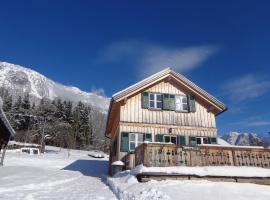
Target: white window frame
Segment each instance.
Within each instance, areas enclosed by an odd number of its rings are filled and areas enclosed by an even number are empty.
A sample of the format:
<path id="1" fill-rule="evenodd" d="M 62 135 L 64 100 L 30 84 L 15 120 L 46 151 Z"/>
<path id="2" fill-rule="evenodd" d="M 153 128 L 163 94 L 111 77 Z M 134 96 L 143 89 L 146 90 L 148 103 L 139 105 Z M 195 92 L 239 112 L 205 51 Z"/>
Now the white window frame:
<path id="1" fill-rule="evenodd" d="M 175 95 L 175 110 L 178 111 L 184 112 L 188 112 L 189 108 L 188 110 L 188 100 L 186 95 Z M 186 105 L 187 109 L 185 110 L 184 111 L 184 106 L 182 105 Z M 186 102 L 184 104 L 183 99 L 186 98 Z M 177 98 L 179 98 L 180 102 L 177 102 Z M 178 105 L 179 103 L 179 110 L 178 108 L 177 104 Z"/>
<path id="2" fill-rule="evenodd" d="M 143 137 L 144 137 L 142 133 L 129 133 L 129 151 L 135 151 L 136 147 L 140 145 L 144 142 L 144 138 Z M 131 149 L 130 146 L 131 143 L 135 143 L 135 149 Z M 142 141 L 140 141 L 138 140 L 139 136 L 140 134 L 142 137 L 143 138 Z M 135 140 L 131 140 L 131 136 L 134 135 Z"/>
<path id="3" fill-rule="evenodd" d="M 162 94 L 158 93 L 149 93 L 149 108 L 151 109 L 155 109 L 162 110 Z M 157 106 L 158 103 L 161 103 L 161 107 L 159 109 Z M 151 95 L 154 95 L 154 100 L 151 100 Z M 161 101 L 157 100 L 157 96 L 161 96 L 160 97 L 161 100 L 159 100 Z M 154 107 L 151 107 L 151 102 L 154 102 Z"/>
<path id="4" fill-rule="evenodd" d="M 172 141 L 172 137 L 175 138 L 176 143 L 175 144 L 177 144 L 177 136 L 173 135 L 164 135 L 163 138 L 164 136 L 163 141 L 166 143 L 173 143 L 173 144 L 175 143 L 171 142 Z M 170 138 L 170 142 L 165 142 L 165 137 L 170 137 Z"/>

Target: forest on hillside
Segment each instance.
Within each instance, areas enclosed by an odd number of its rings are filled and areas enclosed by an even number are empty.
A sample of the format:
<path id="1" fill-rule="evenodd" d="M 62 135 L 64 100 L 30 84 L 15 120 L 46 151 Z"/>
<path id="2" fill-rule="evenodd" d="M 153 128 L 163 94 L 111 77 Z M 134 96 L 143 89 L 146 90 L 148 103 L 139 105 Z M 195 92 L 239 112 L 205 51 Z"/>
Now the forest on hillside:
<path id="1" fill-rule="evenodd" d="M 0 95 L 3 100 L 3 109 L 16 133 L 14 140 L 22 142 L 37 143 L 44 147 L 44 144 L 73 149 L 82 149 L 86 150 L 93 149 L 97 149 L 107 151 L 108 143 L 104 135 L 107 114 L 100 111 L 88 105 L 81 102 L 76 103 L 61 99 L 51 100 L 43 98 L 38 102 L 32 102 L 28 93 L 23 96 L 18 96 L 15 100 L 8 90 L 4 88 L 0 88 Z"/>

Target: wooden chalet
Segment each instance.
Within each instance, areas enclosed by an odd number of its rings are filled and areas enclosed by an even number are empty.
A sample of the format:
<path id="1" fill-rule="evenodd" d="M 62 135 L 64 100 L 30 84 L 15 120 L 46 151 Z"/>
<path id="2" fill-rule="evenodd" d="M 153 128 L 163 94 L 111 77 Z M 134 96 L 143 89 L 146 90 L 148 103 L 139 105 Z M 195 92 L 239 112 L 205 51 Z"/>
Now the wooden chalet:
<path id="1" fill-rule="evenodd" d="M 139 164 L 143 164 L 147 166 L 164 166 L 187 165 L 202 165 L 203 161 L 199 162 L 196 156 L 199 151 L 200 158 L 206 157 L 205 165 L 229 164 L 233 165 L 232 157 L 228 158 L 227 152 L 224 154 L 217 144 L 217 130 L 215 117 L 228 109 L 226 105 L 189 80 L 185 77 L 169 68 L 167 68 L 113 95 L 111 99 L 106 128 L 106 136 L 111 139 L 110 154 L 110 165 L 115 161 L 122 160 L 125 164 L 127 168 L 132 168 Z M 227 158 L 227 162 L 223 159 L 219 161 L 210 159 L 216 159 L 216 153 Z M 208 150 L 200 151 L 200 146 L 209 146 Z M 208 151 L 211 146 L 215 147 L 210 153 Z M 265 156 L 270 158 L 270 152 Z M 270 159 L 267 163 L 270 167 Z M 232 150 L 230 155 L 233 156 Z M 195 163 L 193 158 L 197 160 Z"/>
<path id="2" fill-rule="evenodd" d="M 6 116 L 2 108 L 3 103 L 1 97 L 0 100 L 0 165 L 4 165 L 3 164 L 5 153 L 6 148 L 9 141 L 15 134 L 15 131 L 14 131 L 6 117 Z"/>

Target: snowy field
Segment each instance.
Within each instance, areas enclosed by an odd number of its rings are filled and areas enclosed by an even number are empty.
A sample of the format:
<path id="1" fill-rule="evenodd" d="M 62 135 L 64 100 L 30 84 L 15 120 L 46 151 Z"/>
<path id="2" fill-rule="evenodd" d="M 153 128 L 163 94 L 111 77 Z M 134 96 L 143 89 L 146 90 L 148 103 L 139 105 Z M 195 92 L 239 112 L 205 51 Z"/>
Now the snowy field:
<path id="1" fill-rule="evenodd" d="M 234 199 L 243 200 L 270 200 L 270 187 L 266 186 L 246 183 L 217 182 L 188 180 L 182 181 L 175 181 L 171 180 L 163 181 L 152 181 L 145 183 L 139 183 L 134 175 L 139 172 L 163 170 L 166 168 L 146 168 L 141 166 L 131 171 L 119 172 L 115 177 L 106 179 L 108 167 L 108 157 L 97 159 L 88 156 L 89 151 L 79 151 L 73 150 L 69 152 L 65 149 L 61 149 L 54 147 L 46 147 L 47 152 L 43 155 L 32 155 L 22 154 L 15 151 L 8 151 L 5 161 L 5 166 L 0 168 L 0 199 L 9 200 L 17 200 L 24 199 L 28 200 L 41 199 L 81 200 L 113 200 L 117 199 L 130 200 L 165 200 L 169 199 L 182 200 L 193 199 L 212 200 L 230 200 Z M 229 168 L 225 167 L 221 168 L 198 168 L 171 168 L 166 170 L 166 172 L 176 173 L 175 172 L 202 174 L 234 173 L 238 175 L 242 175 L 249 173 L 254 175 L 267 176 L 270 174 L 270 170 L 257 168 Z"/>
<path id="2" fill-rule="evenodd" d="M 259 185 L 255 184 L 245 183 L 221 182 L 213 182 L 205 180 L 185 180 L 181 181 L 177 180 L 157 181 L 151 181 L 144 183 L 139 183 L 134 175 L 139 171 L 137 170 L 133 170 L 131 171 L 127 171 L 116 174 L 114 178 L 109 178 L 108 182 L 112 189 L 117 195 L 119 199 L 146 200 L 150 199 L 155 200 L 167 200 L 171 199 L 178 200 L 189 200 L 193 199 L 208 200 L 235 200 L 233 199 L 242 200 L 270 200 L 270 186 Z"/>
<path id="3" fill-rule="evenodd" d="M 34 199 L 59 199 L 64 200 L 69 199 L 86 200 L 114 200 L 116 197 L 107 185 L 101 179 L 107 175 L 108 165 L 108 158 L 102 159 L 97 159 L 87 156 L 89 152 L 72 150 L 69 157 L 67 150 L 54 147 L 47 147 L 47 153 L 43 155 L 31 155 L 23 154 L 13 151 L 7 151 L 4 167 L 0 167 L 0 199 L 14 200 L 19 199 L 33 200 Z"/>

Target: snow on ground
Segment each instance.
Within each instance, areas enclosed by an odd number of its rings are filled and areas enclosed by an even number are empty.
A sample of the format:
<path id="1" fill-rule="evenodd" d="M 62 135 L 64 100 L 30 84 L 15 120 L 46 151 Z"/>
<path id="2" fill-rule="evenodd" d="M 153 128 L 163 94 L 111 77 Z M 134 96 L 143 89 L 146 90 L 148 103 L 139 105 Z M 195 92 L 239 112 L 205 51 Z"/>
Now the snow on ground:
<path id="1" fill-rule="evenodd" d="M 116 197 L 107 185 L 102 181 L 102 176 L 106 174 L 108 170 L 108 158 L 100 159 L 91 158 L 86 154 L 90 153 L 86 151 L 79 151 L 73 150 L 69 152 L 65 149 L 61 149 L 54 147 L 47 147 L 47 152 L 43 155 L 31 155 L 20 153 L 14 150 L 7 151 L 4 163 L 4 167 L 0 167 L 0 199 L 24 199 L 28 200 L 37 199 L 48 199 L 52 200 L 57 199 L 78 199 L 105 200 L 116 199 Z"/>
<path id="2" fill-rule="evenodd" d="M 205 176 L 209 175 L 216 176 L 232 176 L 251 177 L 270 177 L 270 169 L 265 168 L 253 167 L 248 167 L 226 166 L 215 166 L 193 167 L 180 166 L 170 167 L 144 167 L 143 165 L 139 165 L 131 171 L 135 174 L 146 172 L 163 173 L 173 174 L 192 175 Z"/>
<path id="3" fill-rule="evenodd" d="M 150 199 L 155 200 L 188 200 L 192 199 L 211 200 L 230 200 L 234 199 L 241 200 L 269 200 L 270 194 L 270 186 L 259 185 L 247 183 L 219 182 L 213 182 L 205 180 L 185 180 L 179 181 L 181 180 L 150 181 L 145 183 L 139 183 L 133 174 L 134 174 L 134 171 L 125 171 L 115 175 L 114 177 L 108 179 L 108 183 L 112 189 L 119 198 L 124 200 L 128 199 L 137 200 L 146 200 Z"/>
<path id="4" fill-rule="evenodd" d="M 270 187 L 268 186 L 245 183 L 219 182 L 212 182 L 204 180 L 181 180 L 152 181 L 145 183 L 139 183 L 134 175 L 139 172 L 155 170 L 164 170 L 167 172 L 175 173 L 175 169 L 166 170 L 166 168 L 151 169 L 140 166 L 131 171 L 125 171 L 107 179 L 108 186 L 105 182 L 106 175 L 108 168 L 108 157 L 100 159 L 96 159 L 88 156 L 89 151 L 84 151 L 60 149 L 55 147 L 46 147 L 46 153 L 39 155 L 31 155 L 20 153 L 15 150 L 8 150 L 4 161 L 5 166 L 0 168 L 0 199 L 9 200 L 19 200 L 23 199 L 30 200 L 36 199 L 49 200 L 71 200 L 75 199 L 82 200 L 86 199 L 93 200 L 113 200 L 117 199 L 115 195 L 120 199 L 127 200 L 167 200 L 171 199 L 182 200 L 194 199 L 211 200 L 229 200 L 233 199 L 244 200 L 249 200 L 253 199 L 260 200 L 268 200 L 270 196 Z M 219 175 L 223 173 L 233 175 L 238 175 L 247 173 L 258 176 L 269 176 L 269 169 L 241 167 L 237 168 L 231 167 L 195 167 L 193 168 L 181 167 L 181 173 L 191 173 L 201 175 Z"/>

